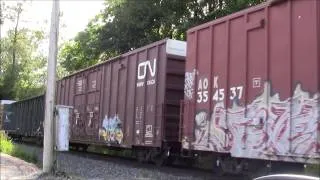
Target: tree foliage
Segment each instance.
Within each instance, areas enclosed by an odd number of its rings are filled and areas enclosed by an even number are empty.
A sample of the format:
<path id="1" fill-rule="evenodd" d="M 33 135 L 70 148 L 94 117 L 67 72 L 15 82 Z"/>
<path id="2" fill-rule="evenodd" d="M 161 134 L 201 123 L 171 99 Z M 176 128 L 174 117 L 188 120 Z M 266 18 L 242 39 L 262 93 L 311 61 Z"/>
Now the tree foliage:
<path id="1" fill-rule="evenodd" d="M 19 3 L 15 6 L 6 6 L 1 3 L 1 25 L 11 20 L 16 25 L 10 29 L 5 36 L 0 37 L 0 63 L 0 99 L 14 99 L 18 100 L 38 95 L 43 93 L 46 74 L 46 59 L 39 51 L 39 45 L 44 38 L 44 33 L 40 31 L 31 30 L 23 28 L 19 28 L 20 15 L 23 10 L 23 4 Z"/>
<path id="2" fill-rule="evenodd" d="M 66 42 L 60 50 L 59 57 L 59 59 L 62 59 L 61 65 L 69 72 L 73 72 L 73 71 L 87 67 L 96 63 L 99 57 L 101 51 L 98 38 L 97 35 L 99 34 L 98 32 L 100 27 L 98 25 L 94 24 L 94 21 L 91 21 L 88 25 L 85 31 L 79 32 L 77 36 L 72 40 L 68 42 Z"/>
<path id="3" fill-rule="evenodd" d="M 60 48 L 58 70 L 58 74 L 64 74 L 63 69 L 70 73 L 92 65 L 100 61 L 106 60 L 119 54 L 168 37 L 173 39 L 186 40 L 186 31 L 192 27 L 218 18 L 240 10 L 263 2 L 265 0 L 105 0 L 104 9 L 95 18 L 90 21 L 85 30 L 81 32 L 72 40 L 67 42 Z M 21 99 L 36 95 L 43 93 L 46 74 L 46 58 L 38 52 L 39 45 L 44 37 L 43 31 L 33 31 L 26 29 L 21 29 L 19 26 L 20 15 L 23 10 L 23 3 L 12 7 L 6 6 L 2 1 L 0 11 L 0 25 L 9 21 L 14 22 L 15 26 L 13 26 L 6 37 L 1 37 L 0 55 L 1 59 L 0 64 L 0 99 Z"/>
<path id="4" fill-rule="evenodd" d="M 39 43 L 44 37 L 43 32 L 39 31 L 33 31 L 26 29 L 20 29 L 17 36 L 17 40 L 15 44 L 13 40 L 15 35 L 14 31 L 9 31 L 7 36 L 1 39 L 2 49 L 1 56 L 2 66 L 2 70 L 0 78 L 0 99 L 6 98 L 7 99 L 22 99 L 38 95 L 43 93 L 46 75 L 46 58 L 38 52 L 37 53 Z M 12 63 L 12 55 L 13 57 L 12 50 L 14 47 L 16 50 L 16 61 L 14 65 Z"/>
<path id="5" fill-rule="evenodd" d="M 186 30 L 192 27 L 218 18 L 240 10 L 263 2 L 265 0 L 105 0 L 105 7 L 103 11 L 92 20 L 84 31 L 79 33 L 72 41 L 68 42 L 63 46 L 60 54 L 60 58 L 62 65 L 67 71 L 72 72 L 84 68 L 102 60 L 105 60 L 119 54 L 167 37 L 180 40 L 186 40 Z"/>

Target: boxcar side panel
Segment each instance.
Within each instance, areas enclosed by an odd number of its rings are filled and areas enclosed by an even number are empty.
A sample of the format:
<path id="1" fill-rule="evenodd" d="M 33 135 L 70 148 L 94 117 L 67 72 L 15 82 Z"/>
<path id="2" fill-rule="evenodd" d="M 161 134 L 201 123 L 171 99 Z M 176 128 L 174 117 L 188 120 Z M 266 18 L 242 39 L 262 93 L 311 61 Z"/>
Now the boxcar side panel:
<path id="1" fill-rule="evenodd" d="M 120 133 L 119 136 L 122 136 L 122 142 L 118 143 L 121 144 L 130 144 L 130 140 L 128 143 L 126 136 L 125 138 L 125 135 L 130 133 L 131 132 L 127 132 L 127 124 L 130 120 L 126 118 L 126 114 L 127 108 L 126 110 L 127 98 L 127 91 L 131 89 L 129 89 L 129 84 L 127 84 L 128 80 L 128 56 L 121 58 L 118 63 L 119 68 L 118 73 L 118 81 L 119 91 L 117 99 L 118 99 L 118 104 L 117 110 L 118 108 L 119 119 L 121 119 L 123 120 L 121 125 L 122 131 L 123 132 L 122 135 Z"/>
<path id="2" fill-rule="evenodd" d="M 20 101 L 17 102 L 12 104 L 12 119 L 10 122 L 10 130 L 13 130 L 12 133 L 13 134 L 21 136 L 28 136 L 39 137 L 43 136 L 43 131 L 44 109 L 44 99 L 45 99 L 44 95 L 36 97 Z"/>
<path id="3" fill-rule="evenodd" d="M 235 157 L 318 163 L 320 158 L 319 149 L 319 75 L 319 12 L 320 6 L 317 0 L 300 1 L 296 0 L 288 0 L 273 6 L 261 5 L 194 28 L 188 31 L 188 48 L 185 81 L 185 93 L 182 148 L 188 149 L 228 153 Z"/>
<path id="4" fill-rule="evenodd" d="M 75 117 L 73 122 L 72 127 L 74 131 L 74 135 L 75 140 L 86 140 L 85 132 L 86 112 L 86 106 L 85 102 L 86 94 L 86 78 L 84 74 L 84 72 L 81 73 L 76 75 L 75 78 L 75 90 L 74 103 L 74 107 Z"/>
<path id="5" fill-rule="evenodd" d="M 317 31 L 315 32 L 320 32 L 320 17 L 319 19 L 320 15 L 320 1 L 317 1 L 316 10 L 317 8 Z M 318 123 L 318 136 L 317 134 L 318 142 L 318 147 L 317 152 L 320 153 L 320 123 Z M 317 51 L 318 63 L 318 77 L 320 77 L 320 51 Z M 320 37 L 318 34 L 318 38 L 317 45 L 318 49 L 320 49 Z M 320 91 L 320 84 L 319 82 L 318 90 Z M 320 106 L 318 101 L 318 106 L 320 109 Z"/>
<path id="6" fill-rule="evenodd" d="M 195 117 L 195 110 L 194 106 L 195 102 L 195 97 L 196 81 L 196 71 L 197 67 L 196 62 L 196 54 L 197 48 L 196 50 L 197 40 L 197 32 L 190 32 L 192 33 L 188 33 L 187 40 L 187 42 L 193 42 L 191 43 L 187 43 L 187 48 L 186 67 L 184 89 L 184 95 L 183 110 L 181 118 L 181 123 L 182 127 L 180 127 L 182 132 L 181 143 L 182 141 L 183 148 L 187 149 L 191 148 L 189 142 L 193 142 L 194 140 L 194 131 L 193 129 L 194 125 L 194 121 L 189 118 L 190 117 Z"/>
<path id="7" fill-rule="evenodd" d="M 103 83 L 102 90 L 102 94 L 101 92 L 102 98 L 101 107 L 102 111 L 100 112 L 101 116 L 101 118 L 99 122 L 99 141 L 104 142 L 105 142 L 109 139 L 108 138 L 106 130 L 107 129 L 103 129 L 103 122 L 106 118 L 106 122 L 109 117 L 110 111 L 110 105 L 111 97 L 112 97 L 110 92 L 111 90 L 112 79 L 113 79 L 112 67 L 111 63 L 109 64 L 107 64 L 107 63 L 103 65 L 104 69 L 103 74 L 103 80 L 102 85 Z M 107 124 L 104 125 L 107 126 Z"/>
<path id="8" fill-rule="evenodd" d="M 125 147 L 138 146 L 144 146 L 161 147 L 164 137 L 167 132 L 163 127 L 166 120 L 164 113 L 164 101 L 166 94 L 165 89 L 166 85 L 167 71 L 166 40 L 164 40 L 126 54 L 111 62 L 105 64 L 106 74 L 104 78 L 104 89 L 103 93 L 102 116 L 99 133 L 100 142 L 108 145 Z"/>
<path id="9" fill-rule="evenodd" d="M 135 125 L 135 135 L 134 144 L 138 146 L 144 144 L 144 127 L 146 122 L 144 121 L 145 119 L 146 106 L 146 101 L 145 101 L 147 96 L 146 93 L 146 83 L 147 77 L 146 79 L 147 73 L 147 68 L 152 67 L 151 65 L 151 61 L 146 62 L 149 62 L 148 64 L 144 64 L 144 63 L 147 59 L 147 50 L 143 50 L 145 51 L 138 52 L 137 55 L 138 59 L 137 60 L 137 72 L 136 72 L 137 84 L 136 88 L 137 88 L 135 96 L 136 100 L 135 101 L 136 114 Z M 153 61 L 152 59 L 153 64 L 155 63 L 154 59 Z"/>
<path id="10" fill-rule="evenodd" d="M 99 66 L 87 72 L 86 76 L 88 87 L 87 85 L 86 98 L 86 103 L 85 101 L 86 107 L 85 134 L 90 141 L 96 141 L 98 134 L 99 123 L 100 115 L 100 98 L 102 70 L 103 69 Z"/>
<path id="11" fill-rule="evenodd" d="M 125 147 L 129 148 L 133 146 L 161 147 L 163 141 L 178 141 L 178 125 L 179 105 L 178 101 L 183 95 L 182 91 L 183 85 L 184 61 L 178 61 L 174 58 L 168 61 L 166 48 L 167 40 L 162 40 L 141 48 L 132 51 L 110 60 L 78 72 L 60 80 L 57 85 L 57 100 L 57 104 L 70 105 L 74 107 L 71 122 L 71 142 L 75 142 L 91 144 L 98 144 L 119 147 Z M 167 117 L 164 113 L 164 109 L 168 109 L 168 114 L 174 117 Z M 172 47 L 171 52 L 180 50 Z M 165 104 L 165 98 L 171 104 Z M 172 63 L 167 67 L 167 61 Z M 164 127 L 167 122 L 168 128 Z M 169 108 L 165 107 L 168 105 L 172 106 Z M 64 83 L 65 88 L 61 87 Z"/>
<path id="12" fill-rule="evenodd" d="M 158 45 L 157 60 L 156 64 L 157 68 L 157 69 L 155 77 L 156 82 L 155 82 L 157 87 L 155 92 L 156 94 L 156 103 L 154 107 L 155 115 L 155 117 L 154 126 L 152 130 L 155 142 L 154 141 L 155 145 L 156 146 L 160 147 L 165 139 L 166 132 L 165 131 L 165 106 L 166 84 L 166 77 L 167 59 L 166 48 L 166 44 L 162 43 Z"/>
<path id="13" fill-rule="evenodd" d="M 124 132 L 125 130 L 124 137 L 124 143 L 130 146 L 133 145 L 135 137 L 136 132 L 135 131 L 135 127 L 136 109 L 134 108 L 135 104 L 135 94 L 137 89 L 136 88 L 136 76 L 137 58 L 137 54 L 133 54 L 128 56 L 127 67 L 126 66 L 127 72 L 127 84 L 126 103 L 126 110 L 125 117 L 126 121 L 124 125 Z"/>
<path id="14" fill-rule="evenodd" d="M 312 1 L 308 2 L 302 1 L 295 1 L 291 6 L 292 21 L 291 22 L 292 30 L 291 34 L 292 72 L 292 81 L 291 88 L 292 86 L 291 107 L 291 116 L 290 129 L 288 129 L 290 138 L 289 140 L 290 146 L 289 153 L 297 156 L 310 157 L 315 157 L 320 158 L 320 154 L 316 153 L 316 149 L 320 144 L 317 144 L 317 126 L 319 127 L 320 123 L 319 114 L 319 79 L 319 60 L 317 55 L 320 50 L 318 46 L 317 37 L 320 36 L 317 30 L 317 19 L 320 18 L 317 13 L 317 1 Z"/>

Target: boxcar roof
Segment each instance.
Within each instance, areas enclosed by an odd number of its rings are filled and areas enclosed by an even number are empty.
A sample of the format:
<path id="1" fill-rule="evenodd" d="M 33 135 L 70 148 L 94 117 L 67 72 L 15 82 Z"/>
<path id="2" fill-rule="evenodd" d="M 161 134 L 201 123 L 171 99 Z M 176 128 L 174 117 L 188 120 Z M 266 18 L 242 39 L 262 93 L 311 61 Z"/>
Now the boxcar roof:
<path id="1" fill-rule="evenodd" d="M 122 54 L 112 58 L 108 59 L 86 68 L 80 70 L 70 74 L 58 80 L 58 81 L 69 77 L 85 71 L 90 69 L 95 68 L 101 65 L 108 63 L 110 63 L 119 59 L 123 57 L 129 56 L 143 50 L 148 49 L 152 47 L 157 46 L 166 42 L 172 39 L 166 38 L 162 40 L 160 40 L 155 42 L 139 48 L 133 50 Z M 177 53 L 179 53 L 179 55 L 183 56 L 183 52 L 178 52 L 173 49 L 170 49 L 170 52 Z M 184 57 L 186 53 L 187 52 L 184 52 Z M 173 40 L 178 42 L 179 40 Z M 183 42 L 183 41 L 179 41 L 181 42 Z M 185 47 L 184 47 L 185 49 L 187 48 Z M 172 44 L 174 44 L 173 42 Z M 173 52 L 174 51 L 176 52 Z"/>

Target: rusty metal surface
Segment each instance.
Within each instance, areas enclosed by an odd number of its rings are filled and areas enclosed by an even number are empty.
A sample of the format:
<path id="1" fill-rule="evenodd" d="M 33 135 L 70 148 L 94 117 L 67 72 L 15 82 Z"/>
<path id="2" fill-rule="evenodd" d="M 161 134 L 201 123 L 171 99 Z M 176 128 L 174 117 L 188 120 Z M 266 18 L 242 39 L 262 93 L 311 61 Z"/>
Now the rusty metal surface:
<path id="1" fill-rule="evenodd" d="M 129 147 L 134 146 L 141 146 L 160 147 L 164 141 L 169 142 L 178 142 L 179 108 L 180 106 L 179 101 L 183 96 L 184 71 L 185 55 L 182 55 L 185 50 L 185 43 L 182 52 L 174 52 L 180 49 L 169 48 L 177 43 L 170 40 L 165 39 L 127 53 L 97 65 L 78 72 L 64 78 L 57 82 L 57 104 L 73 106 L 74 108 L 71 120 L 71 141 L 74 142 L 99 144 L 113 146 Z"/>
<path id="2" fill-rule="evenodd" d="M 190 29 L 187 34 L 187 55 L 185 87 L 185 96 L 183 104 L 184 111 L 181 115 L 181 137 L 183 148 L 188 149 L 229 153 L 233 156 L 240 157 L 289 161 L 320 163 L 320 148 L 319 95 L 320 15 L 320 2 L 316 0 L 288 0 L 271 6 L 263 4 Z"/>

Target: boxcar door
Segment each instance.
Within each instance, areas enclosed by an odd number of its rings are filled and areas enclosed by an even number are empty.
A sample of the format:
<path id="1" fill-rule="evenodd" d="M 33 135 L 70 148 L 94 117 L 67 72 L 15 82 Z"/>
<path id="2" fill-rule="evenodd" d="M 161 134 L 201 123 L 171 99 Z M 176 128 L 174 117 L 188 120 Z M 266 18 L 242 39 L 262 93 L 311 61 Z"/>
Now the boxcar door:
<path id="1" fill-rule="evenodd" d="M 271 117 L 268 113 L 269 104 L 268 103 L 268 86 L 263 82 L 267 82 L 268 74 L 268 67 L 266 47 L 266 36 L 265 36 L 267 28 L 263 25 L 264 23 L 265 15 L 263 11 L 259 11 L 248 15 L 246 21 L 246 48 L 247 46 L 246 55 L 246 75 L 247 79 L 246 86 L 244 91 L 246 95 L 244 95 L 246 106 L 243 127 L 244 131 L 241 137 L 242 139 L 242 147 L 243 153 L 250 158 L 254 154 L 258 156 L 266 149 L 268 137 L 267 134 L 268 121 L 268 116 Z M 287 150 L 286 146 L 281 153 L 285 153 Z M 279 107 L 278 112 L 282 112 L 282 107 Z"/>
<path id="2" fill-rule="evenodd" d="M 99 67 L 88 72 L 87 77 L 87 84 L 88 82 L 86 97 L 87 102 L 86 103 L 86 118 L 85 127 L 87 138 L 91 139 L 92 140 L 96 140 L 98 136 L 99 120 L 99 115 L 100 111 L 99 107 L 100 103 L 100 95 L 101 77 L 102 79 L 101 72 L 101 68 Z"/>
<path id="3" fill-rule="evenodd" d="M 85 110 L 86 106 L 85 101 L 86 103 L 85 97 L 86 99 L 86 77 L 83 75 L 85 74 L 80 74 L 76 76 L 75 87 L 74 108 L 74 115 L 72 119 L 72 135 L 73 135 L 72 139 L 79 139 L 84 136 L 84 130 L 86 115 Z"/>

